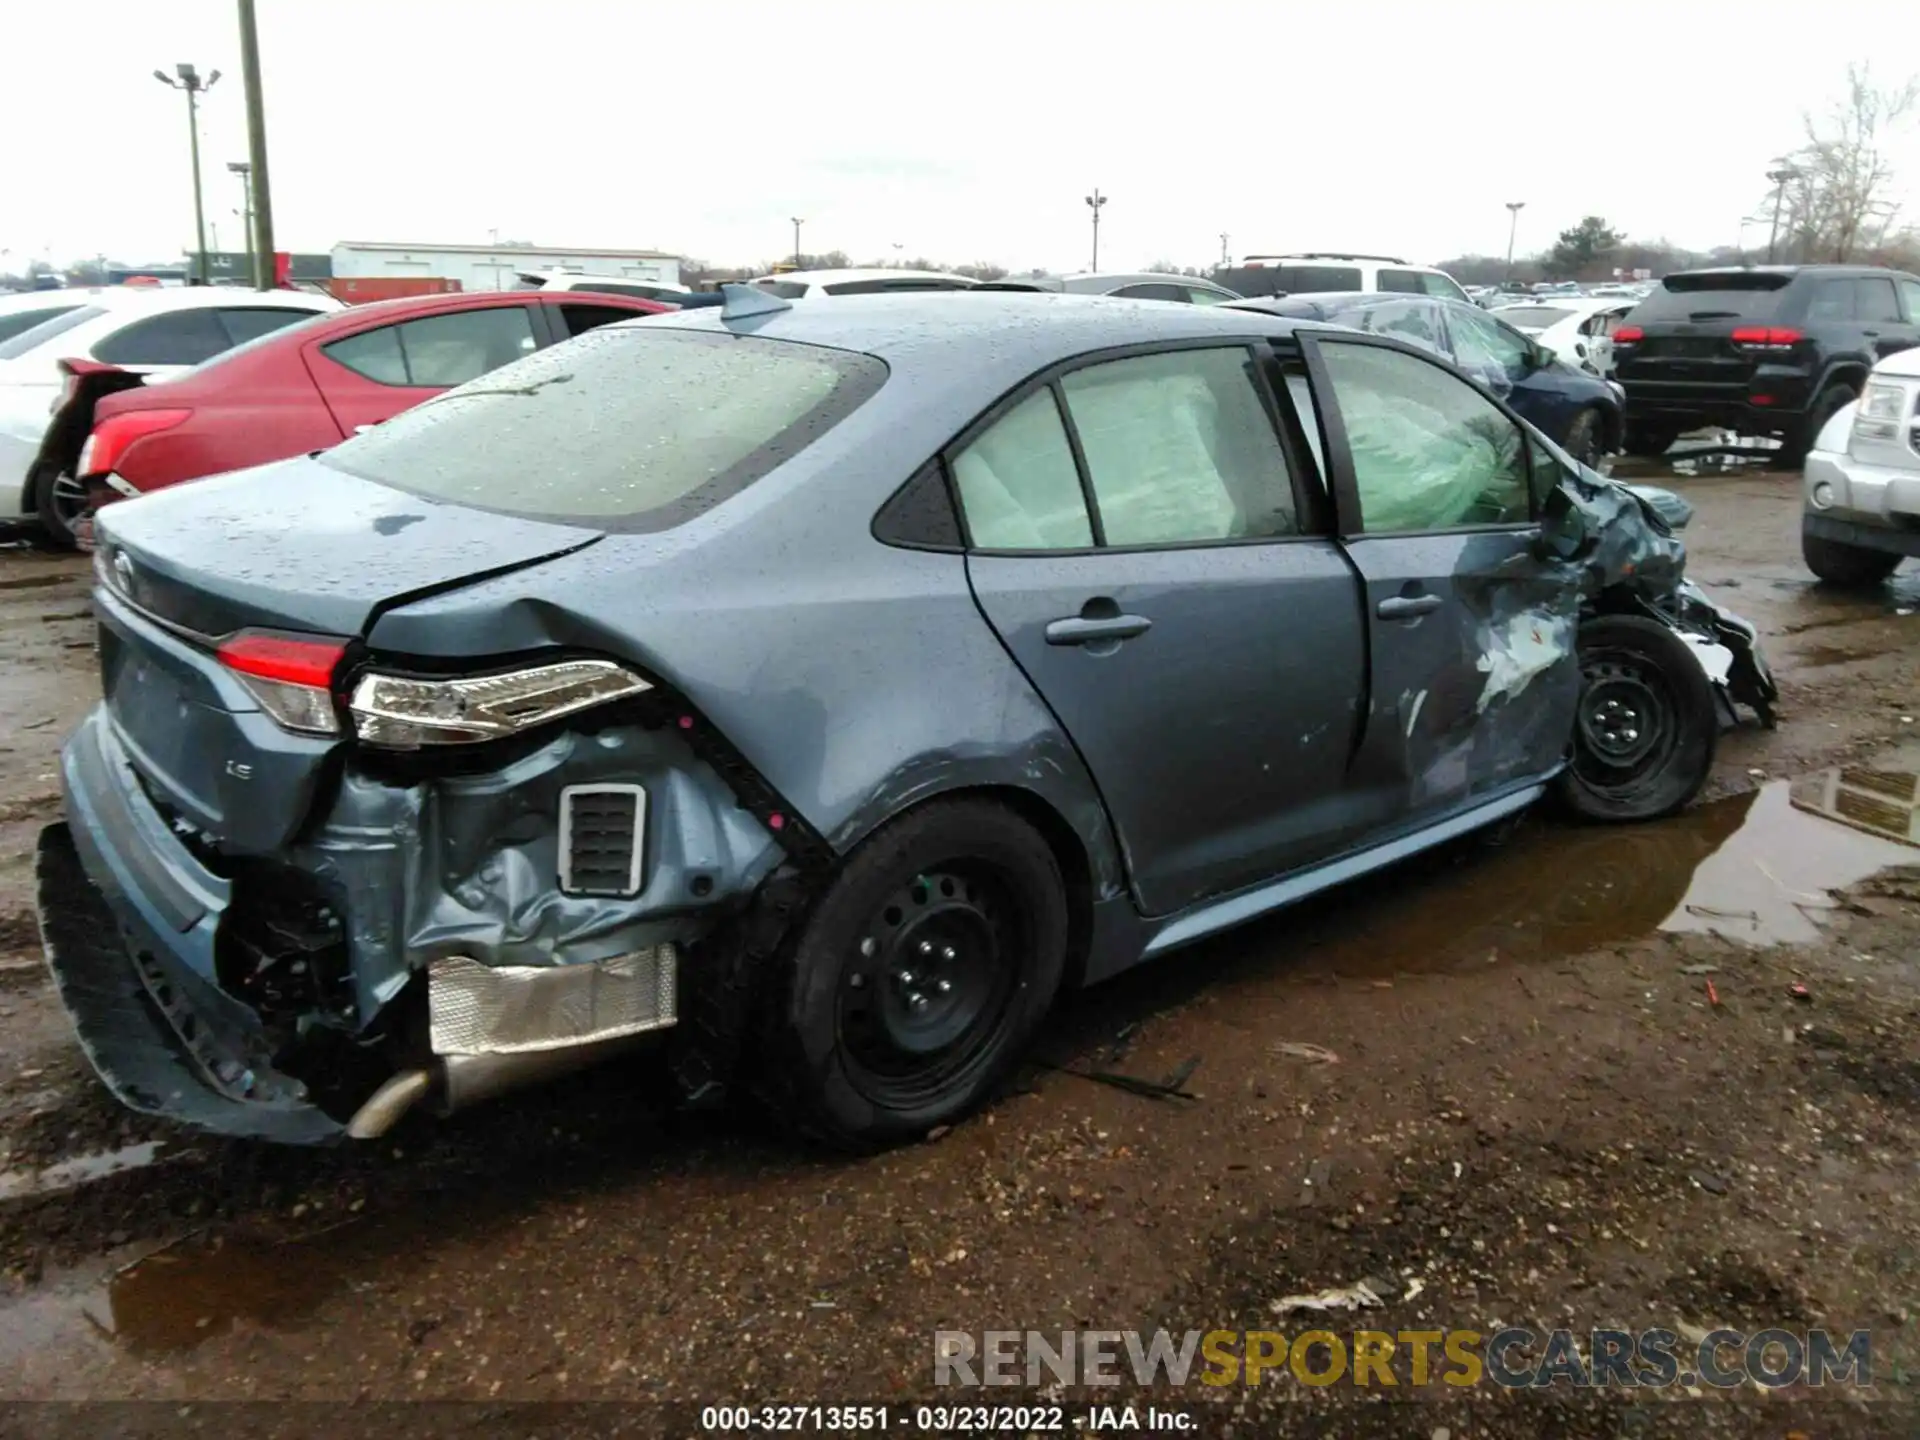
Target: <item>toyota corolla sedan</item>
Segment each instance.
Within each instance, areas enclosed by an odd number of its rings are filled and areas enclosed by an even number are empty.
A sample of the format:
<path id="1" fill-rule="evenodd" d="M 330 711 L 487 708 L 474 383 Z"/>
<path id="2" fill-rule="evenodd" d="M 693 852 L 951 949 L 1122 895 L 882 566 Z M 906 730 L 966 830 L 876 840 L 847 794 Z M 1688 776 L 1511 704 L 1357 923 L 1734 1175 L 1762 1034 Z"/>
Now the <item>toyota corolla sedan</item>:
<path id="1" fill-rule="evenodd" d="M 1558 795 L 1590 819 L 1648 819 L 1688 803 L 1712 758 L 1722 691 L 1765 680 L 1748 631 L 1682 584 L 1683 549 L 1653 508 L 1572 461 L 1437 357 L 1391 339 L 1231 309 L 1061 295 L 884 295 L 805 305 L 736 286 L 721 307 L 606 326 L 490 373 L 322 453 L 202 481 L 102 511 L 95 557 L 103 699 L 64 747 L 65 820 L 42 834 L 39 903 L 51 967 L 88 1056 L 127 1105 L 214 1131 L 300 1142 L 382 1134 L 413 1108 L 445 1110 L 636 1044 L 666 1044 L 690 1096 L 744 1087 L 806 1134 L 855 1149 L 896 1142 L 965 1115 L 1006 1075 L 1056 997 Z"/>

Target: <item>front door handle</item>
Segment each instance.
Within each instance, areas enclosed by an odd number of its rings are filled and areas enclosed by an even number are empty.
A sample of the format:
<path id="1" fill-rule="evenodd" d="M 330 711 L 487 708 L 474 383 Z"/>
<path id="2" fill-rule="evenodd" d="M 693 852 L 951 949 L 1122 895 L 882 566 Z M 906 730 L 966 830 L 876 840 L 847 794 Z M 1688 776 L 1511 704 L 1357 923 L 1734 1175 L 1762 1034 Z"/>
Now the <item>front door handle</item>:
<path id="1" fill-rule="evenodd" d="M 1395 596 L 1380 601 L 1376 607 L 1376 614 L 1382 619 L 1400 619 L 1416 617 L 1438 609 L 1444 602 L 1438 595 L 1427 594 L 1412 596 Z"/>
<path id="2" fill-rule="evenodd" d="M 1056 619 L 1046 626 L 1045 637 L 1048 644 L 1060 646 L 1089 644 L 1130 639 L 1146 633 L 1151 627 L 1151 621 L 1144 616 L 1120 614 L 1112 616 L 1095 618 L 1079 616 Z"/>

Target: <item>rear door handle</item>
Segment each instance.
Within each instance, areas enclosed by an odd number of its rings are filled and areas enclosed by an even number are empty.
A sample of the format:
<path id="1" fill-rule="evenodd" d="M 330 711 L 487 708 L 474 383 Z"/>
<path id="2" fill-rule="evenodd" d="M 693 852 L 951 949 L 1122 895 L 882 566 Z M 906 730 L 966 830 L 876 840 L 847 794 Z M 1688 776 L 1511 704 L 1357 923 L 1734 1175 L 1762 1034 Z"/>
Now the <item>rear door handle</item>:
<path id="1" fill-rule="evenodd" d="M 1129 639 L 1146 633 L 1151 627 L 1151 621 L 1144 616 L 1121 614 L 1103 618 L 1068 617 L 1054 620 L 1046 626 L 1045 637 L 1048 644 L 1057 646 L 1086 644 Z"/>
<path id="2" fill-rule="evenodd" d="M 1395 596 L 1380 601 L 1376 607 L 1376 614 L 1382 619 L 1396 619 L 1416 617 L 1438 609 L 1443 603 L 1442 597 L 1429 594 L 1414 596 Z"/>

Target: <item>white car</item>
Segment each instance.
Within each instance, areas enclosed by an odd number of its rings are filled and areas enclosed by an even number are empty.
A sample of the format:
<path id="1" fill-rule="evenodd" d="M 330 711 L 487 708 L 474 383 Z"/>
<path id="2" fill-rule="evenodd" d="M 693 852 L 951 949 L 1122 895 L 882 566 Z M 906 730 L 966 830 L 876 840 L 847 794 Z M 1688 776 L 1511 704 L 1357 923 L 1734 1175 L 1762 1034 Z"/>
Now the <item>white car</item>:
<path id="1" fill-rule="evenodd" d="M 1838 586 L 1861 587 L 1876 586 L 1890 576 L 1904 558 L 1920 554 L 1920 348 L 1908 348 L 1880 360 L 1872 370 L 1858 400 L 1842 406 L 1821 429 L 1804 461 L 1803 475 L 1802 551 L 1809 569 L 1823 581 Z"/>
<path id="2" fill-rule="evenodd" d="M 1472 303 L 1472 297 L 1449 275 L 1434 267 L 1415 265 L 1395 257 L 1321 252 L 1282 255 L 1247 254 L 1236 267 L 1215 273 L 1215 281 L 1248 297 L 1345 292 L 1379 292 L 1417 294 Z"/>
<path id="3" fill-rule="evenodd" d="M 0 342 L 0 515 L 44 516 L 54 475 L 31 475 L 51 415 L 61 402 L 66 378 L 58 363 L 65 359 L 86 359 L 114 365 L 152 379 L 175 374 L 242 344 L 321 311 L 339 310 L 341 303 L 327 296 L 289 290 L 259 291 L 226 287 L 112 287 L 59 293 L 62 299 L 82 297 L 80 305 Z"/>
<path id="4" fill-rule="evenodd" d="M 1497 314 L 1502 321 L 1522 331 L 1570 365 L 1611 380 L 1614 366 L 1612 335 L 1626 315 L 1640 302 L 1636 298 L 1619 296 L 1601 297 L 1557 296 L 1499 306 Z"/>
<path id="5" fill-rule="evenodd" d="M 848 269 L 785 272 L 756 278 L 750 283 L 783 299 L 796 299 L 911 291 L 971 289 L 978 283 L 966 276 L 951 273 L 880 268 Z"/>
<path id="6" fill-rule="evenodd" d="M 671 282 L 613 275 L 598 275 L 562 270 L 518 272 L 514 288 L 522 290 L 548 290 L 627 295 L 673 303 L 680 297 L 693 293 L 689 287 Z"/>

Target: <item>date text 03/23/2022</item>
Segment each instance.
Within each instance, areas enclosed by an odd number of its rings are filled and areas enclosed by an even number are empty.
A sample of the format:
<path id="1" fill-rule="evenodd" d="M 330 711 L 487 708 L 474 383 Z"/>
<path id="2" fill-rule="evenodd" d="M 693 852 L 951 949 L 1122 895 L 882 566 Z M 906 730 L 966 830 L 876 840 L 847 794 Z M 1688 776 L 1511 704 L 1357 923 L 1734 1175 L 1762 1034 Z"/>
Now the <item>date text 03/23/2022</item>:
<path id="1" fill-rule="evenodd" d="M 743 1433 L 802 1432 L 878 1433 L 890 1430 L 956 1434 L 1011 1433 L 1015 1434 L 1144 1431 L 1183 1433 L 1197 1428 L 1194 1418 L 1186 1411 L 1124 1404 L 1070 1408 L 1058 1405 L 931 1405 L 903 1406 L 773 1405 L 704 1406 L 699 1417 L 702 1431 Z"/>

